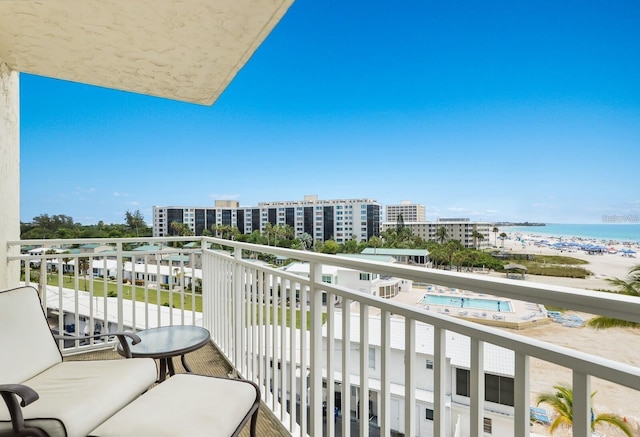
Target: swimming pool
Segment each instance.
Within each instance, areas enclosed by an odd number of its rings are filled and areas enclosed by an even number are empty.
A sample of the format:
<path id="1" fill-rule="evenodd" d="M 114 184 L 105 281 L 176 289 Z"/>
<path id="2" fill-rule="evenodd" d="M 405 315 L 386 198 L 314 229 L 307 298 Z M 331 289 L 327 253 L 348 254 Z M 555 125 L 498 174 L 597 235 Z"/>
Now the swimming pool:
<path id="1" fill-rule="evenodd" d="M 512 311 L 511 304 L 509 301 L 479 298 L 459 297 L 427 294 L 419 301 L 423 304 L 430 304 L 482 310 L 497 311 L 504 311 L 508 312 Z"/>

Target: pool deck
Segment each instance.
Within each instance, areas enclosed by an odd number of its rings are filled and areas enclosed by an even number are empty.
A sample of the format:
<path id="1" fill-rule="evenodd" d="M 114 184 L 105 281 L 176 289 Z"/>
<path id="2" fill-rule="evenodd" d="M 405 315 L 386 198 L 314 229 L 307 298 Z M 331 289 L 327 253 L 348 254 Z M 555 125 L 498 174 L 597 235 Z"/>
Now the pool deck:
<path id="1" fill-rule="evenodd" d="M 539 304 L 504 298 L 497 296 L 476 293 L 466 290 L 453 289 L 434 285 L 425 288 L 421 287 L 415 287 L 409 291 L 399 293 L 393 300 L 422 308 L 426 311 L 433 311 L 491 326 L 520 330 L 550 322 L 546 309 Z M 420 301 L 427 294 L 431 294 L 458 299 L 463 297 L 492 299 L 510 302 L 511 311 L 498 311 L 484 310 L 437 304 L 425 304 Z"/>

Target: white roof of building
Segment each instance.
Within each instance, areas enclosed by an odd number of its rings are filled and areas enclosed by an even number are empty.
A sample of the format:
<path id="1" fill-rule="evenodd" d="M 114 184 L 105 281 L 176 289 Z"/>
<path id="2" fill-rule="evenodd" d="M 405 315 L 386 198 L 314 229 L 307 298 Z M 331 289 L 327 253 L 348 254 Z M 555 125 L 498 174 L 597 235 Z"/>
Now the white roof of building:
<path id="1" fill-rule="evenodd" d="M 513 376 L 515 371 L 514 352 L 510 350 L 487 343 L 485 343 L 484 356 L 484 367 L 486 372 L 494 374 Z M 446 340 L 446 355 L 451 361 L 453 367 L 470 369 L 470 338 L 466 336 L 449 331 L 447 331 Z M 416 353 L 433 356 L 434 348 L 434 326 L 420 322 L 416 322 Z M 405 324 L 403 318 L 391 317 L 390 330 L 391 349 L 405 351 Z M 369 316 L 369 343 L 373 346 L 381 346 L 381 329 L 380 316 Z M 360 343 L 360 316 L 356 313 L 351 313 L 351 324 L 350 341 L 354 343 Z M 340 312 L 336 312 L 334 319 L 335 323 L 334 338 L 342 341 L 342 316 Z M 323 327 L 323 336 L 327 337 L 327 328 L 326 323 Z"/>
<path id="2" fill-rule="evenodd" d="M 194 269 L 187 267 L 183 267 L 162 265 L 137 263 L 135 264 L 129 261 L 124 263 L 123 267 L 124 271 L 131 272 L 134 268 L 136 273 L 145 273 L 153 275 L 159 274 L 165 276 L 175 275 L 176 270 L 181 274 L 184 270 L 184 275 L 188 277 L 193 277 L 202 279 L 202 269 Z"/>
<path id="3" fill-rule="evenodd" d="M 176 1 L 138 0 L 132 1 L 110 0 L 67 0 L 63 1 L 15 0 L 0 2 L 0 58 L 11 70 L 115 89 L 209 105 L 216 100 L 285 14 L 294 0 L 184 0 Z"/>
<path id="4" fill-rule="evenodd" d="M 310 273 L 310 264 L 305 262 L 295 262 L 281 268 L 288 273 L 303 275 L 308 277 Z M 338 271 L 343 270 L 352 270 L 343 267 L 339 268 L 335 266 L 327 265 L 322 265 L 322 274 L 337 275 Z"/>

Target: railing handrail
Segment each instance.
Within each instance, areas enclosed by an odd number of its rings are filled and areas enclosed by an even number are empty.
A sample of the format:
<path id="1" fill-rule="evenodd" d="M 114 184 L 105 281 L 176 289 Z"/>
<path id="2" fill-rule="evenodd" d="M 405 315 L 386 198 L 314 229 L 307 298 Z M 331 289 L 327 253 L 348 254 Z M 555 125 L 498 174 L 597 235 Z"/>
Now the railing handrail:
<path id="1" fill-rule="evenodd" d="M 376 273 L 405 278 L 417 282 L 424 282 L 530 302 L 625 320 L 640 323 L 640 301 L 639 297 L 555 285 L 517 281 L 501 278 L 480 276 L 474 274 L 441 270 L 344 257 L 339 255 L 333 255 L 233 241 L 211 237 L 146 237 L 138 238 L 29 240 L 9 241 L 7 246 L 49 243 L 77 244 L 91 242 L 110 244 L 121 242 L 134 242 L 149 241 L 160 242 L 183 241 L 198 241 L 220 245 L 242 250 L 263 252 L 321 264 L 339 266 L 362 271 L 375 271 Z M 15 255 L 7 257 L 10 261 L 31 258 L 40 259 L 99 257 L 106 254 L 95 253 L 73 254 L 61 254 Z M 120 251 L 121 256 L 149 256 L 169 253 L 167 249 L 144 252 Z M 176 249 L 176 251 L 197 252 L 202 249 Z"/>
<path id="2" fill-rule="evenodd" d="M 498 345 L 507 349 L 546 361 L 553 362 L 561 366 L 574 369 L 593 376 L 635 389 L 640 391 L 640 368 L 613 360 L 561 346 L 493 327 L 433 312 L 426 312 L 403 303 L 395 302 L 376 296 L 359 292 L 343 287 L 326 283 L 317 283 L 316 286 L 340 297 L 385 310 L 400 316 L 473 338 L 482 338 L 484 342 Z M 311 286 L 313 282 L 307 277 L 280 271 L 271 267 L 253 265 L 249 262 L 243 262 L 247 266 L 251 266 L 257 270 L 278 274 L 302 285 Z M 208 253 L 219 255 L 213 251 L 204 250 Z"/>
<path id="3" fill-rule="evenodd" d="M 640 323 L 640 301 L 639 297 L 555 285 L 517 281 L 503 278 L 483 277 L 468 273 L 445 271 L 434 269 L 344 257 L 284 248 L 278 248 L 206 237 L 202 240 L 244 250 L 258 251 L 285 256 L 295 259 L 329 265 L 340 266 L 362 271 L 373 271 L 391 276 L 404 278 L 419 282 L 425 282 L 520 300 L 588 313 L 612 317 Z"/>

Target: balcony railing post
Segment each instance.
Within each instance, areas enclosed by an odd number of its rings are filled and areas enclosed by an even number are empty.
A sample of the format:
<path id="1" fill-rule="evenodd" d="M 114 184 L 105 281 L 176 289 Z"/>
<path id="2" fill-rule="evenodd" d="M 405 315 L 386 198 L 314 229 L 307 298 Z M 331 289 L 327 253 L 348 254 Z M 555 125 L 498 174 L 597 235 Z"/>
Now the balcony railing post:
<path id="1" fill-rule="evenodd" d="M 573 419 L 572 428 L 574 437 L 586 437 L 591 436 L 591 401 L 590 378 L 587 374 L 574 370 L 573 375 Z"/>
<path id="2" fill-rule="evenodd" d="M 342 384 L 341 392 L 342 412 L 342 436 L 350 437 L 351 407 L 351 384 L 350 380 L 351 372 L 351 340 L 350 336 L 351 330 L 351 319 L 350 308 L 352 300 L 343 298 L 342 303 Z"/>
<path id="3" fill-rule="evenodd" d="M 478 339 L 471 339 L 470 384 L 470 434 L 474 436 L 479 436 L 484 434 L 484 400 L 485 396 L 484 361 L 484 342 Z"/>
<path id="4" fill-rule="evenodd" d="M 365 437 L 369 435 L 369 359 L 369 316 L 369 306 L 365 304 L 360 304 L 360 370 L 360 391 L 358 411 L 360 428 L 360 437 Z"/>
<path id="5" fill-rule="evenodd" d="M 240 263 L 242 256 L 242 250 L 236 247 L 234 251 L 233 276 L 232 280 L 234 295 L 232 300 L 233 302 L 233 341 L 234 367 L 232 372 L 233 376 L 237 376 L 238 372 L 237 368 L 242 362 L 242 338 L 243 334 L 242 329 L 242 280 L 241 282 L 242 268 Z"/>
<path id="6" fill-rule="evenodd" d="M 530 369 L 529 356 L 521 353 L 515 353 L 515 360 L 514 396 L 514 436 L 521 437 L 529 436 L 530 430 L 530 404 Z"/>
<path id="7" fill-rule="evenodd" d="M 434 331 L 434 360 L 433 358 L 434 382 L 434 437 L 445 437 L 447 428 L 446 389 L 446 375 L 447 371 L 446 348 L 446 330 L 435 326 Z"/>
<path id="8" fill-rule="evenodd" d="M 416 321 L 413 319 L 407 319 L 405 322 L 405 415 L 405 435 L 410 436 L 416 436 L 416 377 L 415 373 L 416 369 L 415 361 L 416 351 Z"/>
<path id="9" fill-rule="evenodd" d="M 391 414 L 390 403 L 390 394 L 391 386 L 390 382 L 391 374 L 391 348 L 390 313 L 387 311 L 382 311 L 381 316 L 381 363 L 380 367 L 381 379 L 381 386 L 380 401 L 381 405 L 379 422 L 381 435 L 391 435 L 391 427 L 390 418 Z"/>
<path id="10" fill-rule="evenodd" d="M 325 358 L 327 374 L 326 379 L 326 403 L 328 417 L 334 417 L 336 404 L 335 399 L 335 368 L 334 364 L 335 356 L 335 313 L 335 295 L 332 293 L 326 293 L 327 314 L 326 327 L 326 348 L 327 354 Z M 330 436 L 336 434 L 336 420 L 326 420 L 326 435 Z"/>
<path id="11" fill-rule="evenodd" d="M 322 289 L 317 285 L 322 283 L 322 265 L 316 263 L 312 263 L 310 269 L 310 300 L 311 308 L 310 345 L 310 369 L 311 373 L 310 388 L 310 436 L 322 435 L 322 413 L 321 409 L 322 401 L 322 360 L 323 356 L 322 339 Z M 327 420 L 329 422 L 330 412 L 327 412 Z M 305 330 L 307 326 L 301 326 L 301 330 Z M 300 308 L 305 308 L 304 301 Z M 302 415 L 307 412 L 301 412 Z"/>
<path id="12" fill-rule="evenodd" d="M 124 308 L 123 301 L 123 271 L 124 267 L 123 262 L 123 257 L 122 242 L 118 241 L 116 244 L 116 252 L 117 274 L 117 283 L 118 315 L 118 331 L 122 332 L 124 330 L 123 315 Z M 90 268 L 92 272 L 93 258 L 90 258 Z M 132 265 L 132 269 L 136 267 Z"/>

